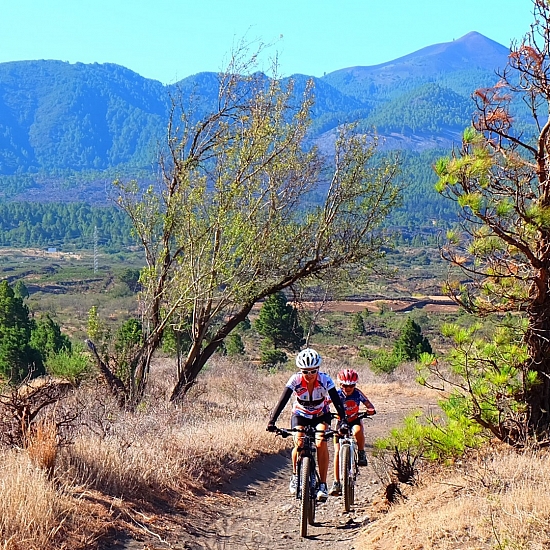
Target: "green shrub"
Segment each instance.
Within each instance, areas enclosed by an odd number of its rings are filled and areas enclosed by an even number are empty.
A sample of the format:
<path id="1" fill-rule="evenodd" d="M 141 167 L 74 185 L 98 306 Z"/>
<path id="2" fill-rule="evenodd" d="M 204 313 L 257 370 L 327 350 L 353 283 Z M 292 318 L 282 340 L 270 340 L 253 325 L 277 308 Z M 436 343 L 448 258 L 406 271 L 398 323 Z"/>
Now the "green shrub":
<path id="1" fill-rule="evenodd" d="M 359 352 L 359 356 L 367 358 L 370 362 L 372 371 L 379 373 L 386 373 L 388 374 L 394 371 L 402 362 L 402 357 L 398 356 L 392 351 L 388 351 L 383 349 L 377 350 L 371 350 L 363 347 Z"/>
<path id="2" fill-rule="evenodd" d="M 50 375 L 67 379 L 74 383 L 76 383 L 86 376 L 91 370 L 91 365 L 88 357 L 84 352 L 84 347 L 80 344 L 73 344 L 71 351 L 63 349 L 57 353 L 50 354 L 47 359 L 46 370 Z"/>
<path id="3" fill-rule="evenodd" d="M 233 333 L 228 336 L 225 341 L 225 346 L 226 352 L 228 356 L 245 355 L 245 347 L 240 334 Z"/>
<path id="4" fill-rule="evenodd" d="M 279 365 L 284 364 L 288 361 L 288 356 L 284 351 L 276 349 L 264 349 L 261 353 L 261 364 L 266 367 L 275 367 Z"/>
<path id="5" fill-rule="evenodd" d="M 486 440 L 481 426 L 454 409 L 451 402 L 441 402 L 442 415 L 426 418 L 419 412 L 414 413 L 405 418 L 402 426 L 391 430 L 389 435 L 374 442 L 374 447 L 380 452 L 392 451 L 396 448 L 400 451 L 408 451 L 412 454 L 433 461 L 442 461 L 457 458 L 463 455 L 466 449 L 480 447 Z"/>
<path id="6" fill-rule="evenodd" d="M 361 335 L 365 334 L 365 327 L 363 315 L 359 311 L 353 314 L 351 322 L 351 333 L 355 335 Z"/>
<path id="7" fill-rule="evenodd" d="M 401 357 L 405 360 L 418 360 L 422 353 L 432 353 L 432 348 L 426 337 L 423 336 L 421 328 L 412 318 L 408 318 L 402 328 L 399 336 L 394 346 L 394 354 Z"/>

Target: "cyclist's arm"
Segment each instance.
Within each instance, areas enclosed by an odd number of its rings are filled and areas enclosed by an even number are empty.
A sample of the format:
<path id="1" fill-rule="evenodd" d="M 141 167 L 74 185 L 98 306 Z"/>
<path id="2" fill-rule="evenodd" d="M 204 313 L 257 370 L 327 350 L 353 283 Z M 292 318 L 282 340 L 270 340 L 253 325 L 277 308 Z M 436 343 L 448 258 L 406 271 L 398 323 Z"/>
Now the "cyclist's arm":
<path id="1" fill-rule="evenodd" d="M 368 415 L 372 415 L 376 414 L 376 411 L 374 405 L 373 405 L 365 394 L 359 390 L 361 402 L 366 406 L 367 412 Z"/>
<path id="2" fill-rule="evenodd" d="M 274 409 L 271 415 L 269 423 L 274 425 L 279 416 L 288 402 L 293 392 L 291 388 L 285 387 L 282 393 L 278 403 Z"/>
<path id="3" fill-rule="evenodd" d="M 345 420 L 346 416 L 344 407 L 337 389 L 333 386 L 328 392 L 332 402 L 336 409 L 340 419 Z"/>

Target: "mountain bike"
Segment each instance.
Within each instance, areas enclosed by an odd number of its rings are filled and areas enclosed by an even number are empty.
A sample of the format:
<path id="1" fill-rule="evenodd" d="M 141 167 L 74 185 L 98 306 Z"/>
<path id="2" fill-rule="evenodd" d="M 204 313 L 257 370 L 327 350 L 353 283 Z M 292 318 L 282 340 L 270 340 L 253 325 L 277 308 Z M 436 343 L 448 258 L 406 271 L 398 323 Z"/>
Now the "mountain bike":
<path id="1" fill-rule="evenodd" d="M 283 437 L 287 437 L 300 431 L 303 435 L 303 445 L 298 449 L 297 468 L 297 477 L 298 481 L 297 488 L 296 497 L 300 502 L 300 537 L 307 537 L 308 524 L 314 526 L 315 520 L 317 493 L 319 488 L 320 480 L 316 465 L 316 454 L 317 450 L 315 442 L 316 434 L 324 432 L 324 439 L 329 439 L 335 432 L 329 428 L 325 430 L 318 430 L 312 426 L 306 426 L 302 429 L 294 428 L 283 429 L 277 427 L 275 433 Z"/>
<path id="2" fill-rule="evenodd" d="M 340 477 L 344 499 L 344 504 L 346 512 L 350 511 L 354 503 L 355 495 L 355 488 L 357 476 L 359 474 L 358 457 L 358 450 L 355 438 L 352 434 L 350 429 L 347 434 L 337 435 L 340 444 L 339 457 L 339 465 Z M 357 419 L 368 418 L 367 412 L 360 412 Z"/>

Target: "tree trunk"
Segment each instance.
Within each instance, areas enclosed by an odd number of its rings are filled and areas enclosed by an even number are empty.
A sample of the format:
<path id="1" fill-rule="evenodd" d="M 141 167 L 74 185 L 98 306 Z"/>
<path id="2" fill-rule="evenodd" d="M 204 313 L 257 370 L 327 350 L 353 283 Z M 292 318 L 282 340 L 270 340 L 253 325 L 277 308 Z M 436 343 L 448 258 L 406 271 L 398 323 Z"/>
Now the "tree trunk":
<path id="1" fill-rule="evenodd" d="M 170 398 L 171 402 L 180 400 L 189 390 L 193 386 L 198 375 L 208 360 L 223 343 L 225 339 L 230 333 L 240 322 L 244 321 L 254 305 L 254 301 L 245 305 L 223 325 L 205 348 L 200 351 L 201 341 L 194 342 L 190 351 L 188 357 L 179 374 L 178 379 Z"/>
<path id="2" fill-rule="evenodd" d="M 114 374 L 100 357 L 95 345 L 89 338 L 86 342 L 87 346 L 94 356 L 99 369 L 111 393 L 115 398 L 119 407 L 124 409 L 128 407 L 130 403 L 130 393 L 122 381 Z"/>
<path id="3" fill-rule="evenodd" d="M 526 341 L 529 353 L 529 362 L 527 366 L 528 370 L 536 371 L 539 375 L 539 383 L 528 389 L 526 400 L 529 407 L 529 425 L 531 432 L 539 434 L 547 430 L 550 425 L 550 295 L 541 303 L 533 305 L 529 311 L 529 326 L 526 333 Z"/>

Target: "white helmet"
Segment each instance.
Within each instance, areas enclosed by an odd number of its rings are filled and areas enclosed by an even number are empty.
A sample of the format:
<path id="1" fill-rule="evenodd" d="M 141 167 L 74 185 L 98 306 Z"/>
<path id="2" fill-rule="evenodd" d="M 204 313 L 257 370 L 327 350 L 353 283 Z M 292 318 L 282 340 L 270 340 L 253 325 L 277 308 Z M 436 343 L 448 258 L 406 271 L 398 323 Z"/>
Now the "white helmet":
<path id="1" fill-rule="evenodd" d="M 322 360 L 321 356 L 314 350 L 309 348 L 303 350 L 297 355 L 296 360 L 296 364 L 301 370 L 308 369 L 317 368 L 321 366 Z"/>

